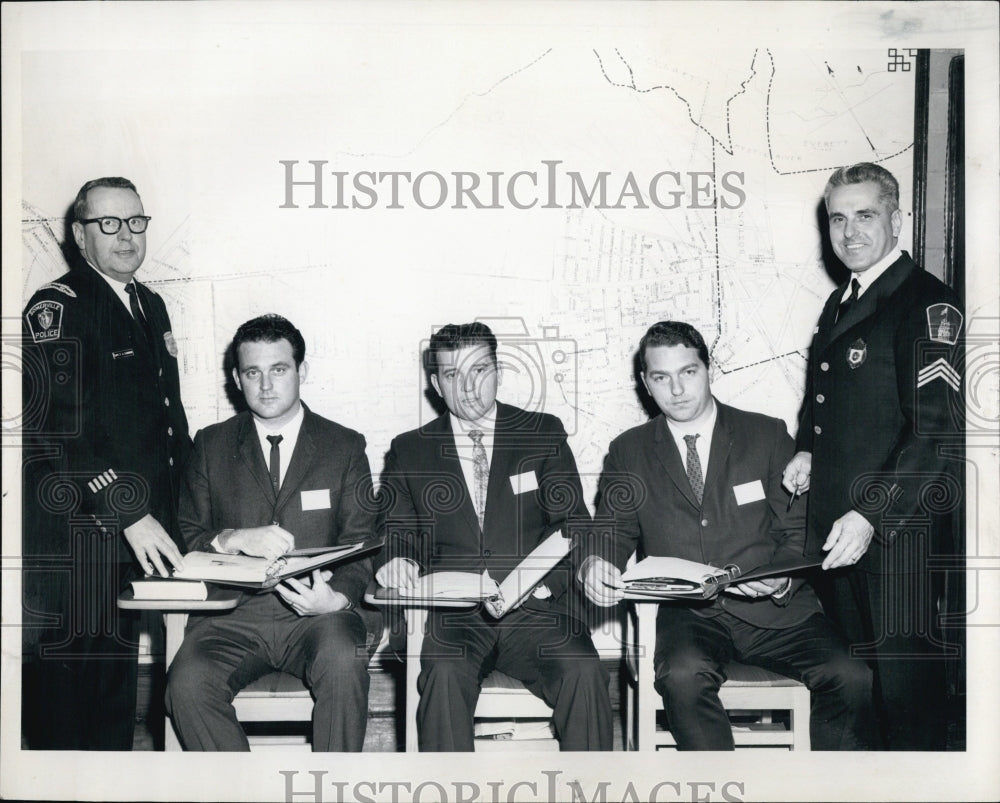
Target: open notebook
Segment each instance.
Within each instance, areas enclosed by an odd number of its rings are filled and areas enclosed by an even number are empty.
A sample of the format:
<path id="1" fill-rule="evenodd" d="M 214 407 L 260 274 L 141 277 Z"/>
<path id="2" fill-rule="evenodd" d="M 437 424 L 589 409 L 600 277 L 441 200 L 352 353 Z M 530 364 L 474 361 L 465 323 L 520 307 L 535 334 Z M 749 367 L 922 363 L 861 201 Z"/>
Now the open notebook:
<path id="1" fill-rule="evenodd" d="M 722 568 L 678 558 L 655 556 L 646 557 L 624 572 L 622 578 L 626 586 L 626 597 L 633 599 L 709 599 L 715 596 L 728 585 L 784 575 L 821 564 L 824 556 L 814 555 L 784 559 L 743 572 L 738 565 L 730 564 Z"/>
<path id="2" fill-rule="evenodd" d="M 423 575 L 415 586 L 398 589 L 398 596 L 432 603 L 436 600 L 458 600 L 481 601 L 494 617 L 498 618 L 518 607 L 546 576 L 570 552 L 571 540 L 563 536 L 562 531 L 556 531 L 546 538 L 513 569 L 499 585 L 487 572 L 479 574 L 473 572 L 447 571 L 434 572 Z"/>

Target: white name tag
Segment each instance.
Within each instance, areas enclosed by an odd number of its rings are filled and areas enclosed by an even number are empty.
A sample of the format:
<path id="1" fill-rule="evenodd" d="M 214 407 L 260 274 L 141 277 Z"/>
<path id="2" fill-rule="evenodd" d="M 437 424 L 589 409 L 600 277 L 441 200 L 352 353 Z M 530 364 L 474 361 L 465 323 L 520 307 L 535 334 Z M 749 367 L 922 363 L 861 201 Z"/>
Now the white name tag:
<path id="1" fill-rule="evenodd" d="M 517 475 L 513 475 L 509 478 L 515 495 L 530 492 L 538 489 L 537 479 L 534 471 L 529 471 Z"/>
<path id="2" fill-rule="evenodd" d="M 766 499 L 763 486 L 760 480 L 750 482 L 732 487 L 738 504 L 743 505 L 753 502 Z"/>
<path id="3" fill-rule="evenodd" d="M 303 511 L 326 509 L 330 509 L 330 494 L 329 489 L 323 489 L 319 490 L 301 491 L 301 503 Z"/>

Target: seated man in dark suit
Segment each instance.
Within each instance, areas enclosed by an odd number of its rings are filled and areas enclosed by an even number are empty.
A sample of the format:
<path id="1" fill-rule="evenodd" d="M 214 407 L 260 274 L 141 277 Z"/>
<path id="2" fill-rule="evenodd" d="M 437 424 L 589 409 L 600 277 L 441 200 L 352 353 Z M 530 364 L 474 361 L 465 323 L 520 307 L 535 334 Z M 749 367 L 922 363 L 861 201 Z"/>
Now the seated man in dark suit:
<path id="1" fill-rule="evenodd" d="M 551 415 L 530 412 L 495 401 L 500 378 L 496 338 L 485 324 L 446 325 L 431 338 L 426 365 L 433 388 L 443 399 L 448 411 L 419 429 L 395 437 L 387 457 L 381 492 L 386 518 L 386 547 L 375 579 L 390 589 L 413 586 L 421 572 L 443 569 L 484 573 L 501 583 L 525 556 L 556 529 L 569 537 L 577 527 L 591 526 L 577 469 L 562 423 Z M 473 751 L 473 718 L 482 679 L 495 668 L 519 680 L 554 709 L 553 722 L 562 750 L 610 750 L 612 745 L 608 682 L 586 626 L 573 615 L 566 591 L 572 578 L 567 565 L 558 565 L 524 603 L 498 620 L 481 609 L 432 611 L 422 651 L 417 718 L 421 751 Z"/>
<path id="2" fill-rule="evenodd" d="M 250 409 L 198 433 L 180 492 L 179 521 L 188 549 L 276 558 L 295 548 L 334 546 L 373 537 L 376 523 L 372 506 L 360 504 L 370 492 L 371 475 L 362 435 L 312 413 L 299 400 L 299 385 L 306 379 L 305 345 L 300 331 L 279 315 L 265 315 L 242 324 L 233 340 L 234 378 Z M 302 677 L 313 693 L 313 749 L 319 751 L 361 751 L 365 738 L 369 680 L 367 642 L 371 625 L 357 608 L 372 574 L 371 558 L 359 557 L 281 584 L 272 591 L 245 595 L 236 608 L 225 615 L 192 617 L 168 676 L 167 706 L 184 749 L 234 751 L 250 749 L 231 702 L 243 686 L 278 669 Z"/>
<path id="3" fill-rule="evenodd" d="M 597 525 L 608 524 L 608 531 L 594 541 L 579 573 L 587 595 L 595 604 L 609 606 L 623 599 L 621 569 L 638 546 L 642 555 L 676 557 L 722 567 L 733 562 L 745 571 L 785 558 L 802 557 L 804 544 L 805 506 L 801 500 L 788 508 L 788 496 L 781 488 L 782 472 L 794 448 L 782 421 L 717 403 L 710 391 L 707 347 L 699 332 L 686 323 L 660 322 L 649 328 L 639 345 L 643 384 L 664 415 L 623 433 L 611 443 L 602 479 Z M 656 689 L 662 696 L 679 750 L 731 750 L 734 746 L 730 723 L 717 695 L 730 659 L 757 665 L 802 681 L 813 694 L 810 729 L 813 749 L 866 749 L 860 737 L 871 714 L 871 674 L 865 662 L 850 658 L 846 644 L 823 614 L 813 591 L 798 578 L 776 577 L 734 585 L 710 601 L 660 604 L 654 658 Z"/>

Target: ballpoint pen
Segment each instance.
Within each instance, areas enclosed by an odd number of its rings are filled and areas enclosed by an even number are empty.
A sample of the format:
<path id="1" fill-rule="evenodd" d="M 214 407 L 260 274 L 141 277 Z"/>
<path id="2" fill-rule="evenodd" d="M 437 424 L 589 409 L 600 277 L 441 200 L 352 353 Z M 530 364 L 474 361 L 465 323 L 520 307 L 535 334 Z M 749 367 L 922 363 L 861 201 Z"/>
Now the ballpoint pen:
<path id="1" fill-rule="evenodd" d="M 792 505 L 796 498 L 799 494 L 799 484 L 796 482 L 794 485 L 794 489 L 788 501 L 786 508 L 786 513 L 790 512 Z"/>

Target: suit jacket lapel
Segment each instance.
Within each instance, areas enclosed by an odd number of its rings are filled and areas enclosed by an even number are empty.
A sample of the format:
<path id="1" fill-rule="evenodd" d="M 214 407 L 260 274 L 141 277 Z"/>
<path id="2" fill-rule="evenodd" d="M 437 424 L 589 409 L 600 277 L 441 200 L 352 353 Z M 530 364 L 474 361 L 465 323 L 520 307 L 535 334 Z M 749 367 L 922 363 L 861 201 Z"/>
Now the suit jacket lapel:
<path id="1" fill-rule="evenodd" d="M 491 520 L 495 520 L 498 516 L 502 515 L 502 511 L 498 510 L 498 504 L 504 493 L 504 486 L 512 472 L 512 463 L 515 457 L 511 446 L 512 436 L 514 432 L 511 411 L 503 405 L 497 404 L 497 419 L 495 423 L 492 457 L 490 464 L 486 510 L 486 516 Z"/>
<path id="2" fill-rule="evenodd" d="M 239 453 L 248 471 L 261 488 L 266 499 L 273 505 L 275 501 L 275 494 L 270 481 L 269 472 L 264 460 L 261 446 L 251 413 L 246 413 L 238 434 L 238 445 Z"/>
<path id="3" fill-rule="evenodd" d="M 733 441 L 733 434 L 728 413 L 728 408 L 716 401 L 717 415 L 711 441 L 707 473 L 705 477 L 705 494 L 723 494 L 727 492 L 724 479 L 728 474 L 726 466 Z"/>
<path id="4" fill-rule="evenodd" d="M 293 496 L 307 476 L 316 453 L 316 443 L 312 435 L 312 414 L 303 403 L 304 415 L 294 450 L 291 455 L 287 457 L 282 453 L 282 459 L 289 461 L 278 495 L 275 505 L 276 510 L 281 510 Z"/>
<path id="5" fill-rule="evenodd" d="M 701 508 L 700 504 L 695 496 L 688 478 L 683 458 L 680 453 L 666 422 L 665 417 L 661 414 L 657 420 L 653 445 L 654 451 L 658 459 L 664 468 L 668 477 L 687 500 L 696 508 Z"/>
<path id="6" fill-rule="evenodd" d="M 431 437 L 427 439 L 428 458 L 427 465 L 434 471 L 443 471 L 452 480 L 463 495 L 463 501 L 459 508 L 461 514 L 473 532 L 479 531 L 479 524 L 474 505 L 473 489 L 467 487 L 448 413 L 446 412 L 428 425 L 426 431 Z"/>

